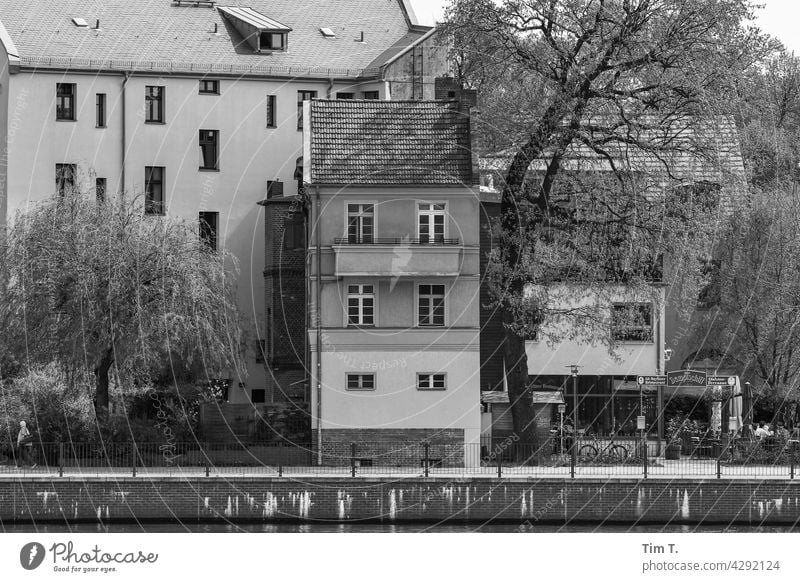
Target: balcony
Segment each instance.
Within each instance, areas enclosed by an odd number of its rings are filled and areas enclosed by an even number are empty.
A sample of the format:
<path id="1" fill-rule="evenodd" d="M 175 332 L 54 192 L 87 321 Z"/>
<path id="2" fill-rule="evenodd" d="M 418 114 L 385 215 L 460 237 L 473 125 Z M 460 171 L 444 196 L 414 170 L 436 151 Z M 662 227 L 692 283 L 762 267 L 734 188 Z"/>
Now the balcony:
<path id="1" fill-rule="evenodd" d="M 384 276 L 403 277 L 456 276 L 463 273 L 464 249 L 459 239 L 445 239 L 371 238 L 360 239 L 348 238 L 335 239 L 333 247 L 335 255 L 335 276 Z"/>

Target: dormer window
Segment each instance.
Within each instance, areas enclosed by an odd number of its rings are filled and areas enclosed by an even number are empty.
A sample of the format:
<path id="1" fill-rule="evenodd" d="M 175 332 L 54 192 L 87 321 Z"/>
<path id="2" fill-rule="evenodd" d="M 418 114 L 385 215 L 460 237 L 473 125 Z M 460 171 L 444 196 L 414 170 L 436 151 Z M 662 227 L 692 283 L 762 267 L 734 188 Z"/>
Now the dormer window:
<path id="1" fill-rule="evenodd" d="M 261 32 L 259 40 L 259 49 L 261 52 L 266 51 L 281 51 L 285 50 L 287 34 L 270 32 Z"/>
<path id="2" fill-rule="evenodd" d="M 288 35 L 291 28 L 250 8 L 234 7 L 219 7 L 218 10 L 242 37 L 247 44 L 256 52 L 262 53 L 285 52 L 288 48 Z"/>

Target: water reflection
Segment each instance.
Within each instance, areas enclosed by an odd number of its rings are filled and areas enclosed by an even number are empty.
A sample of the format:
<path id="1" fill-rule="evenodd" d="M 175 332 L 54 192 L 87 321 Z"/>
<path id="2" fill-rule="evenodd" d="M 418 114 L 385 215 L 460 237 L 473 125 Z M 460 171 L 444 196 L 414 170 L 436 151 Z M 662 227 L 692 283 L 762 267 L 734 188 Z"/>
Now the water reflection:
<path id="1" fill-rule="evenodd" d="M 800 526 L 764 526 L 730 525 L 699 526 L 682 524 L 669 525 L 599 525 L 595 524 L 573 525 L 536 525 L 524 528 L 514 524 L 394 524 L 390 525 L 372 524 L 307 523 L 301 524 L 256 524 L 225 522 L 205 523 L 191 523 L 172 522 L 168 523 L 121 523 L 108 525 L 79 523 L 75 524 L 1 524 L 0 531 L 7 533 L 220 533 L 515 533 L 523 530 L 527 533 L 627 533 L 752 533 L 756 532 L 771 533 L 800 533 Z"/>

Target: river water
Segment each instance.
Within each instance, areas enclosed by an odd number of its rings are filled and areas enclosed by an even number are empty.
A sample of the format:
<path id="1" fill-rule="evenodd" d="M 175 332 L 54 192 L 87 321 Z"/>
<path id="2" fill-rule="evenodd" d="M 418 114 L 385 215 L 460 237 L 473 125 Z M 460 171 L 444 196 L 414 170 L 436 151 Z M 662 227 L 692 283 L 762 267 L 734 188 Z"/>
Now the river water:
<path id="1" fill-rule="evenodd" d="M 22 524 L 0 525 L 0 531 L 7 533 L 218 533 L 511 533 L 520 532 L 520 526 L 512 524 L 490 524 L 456 525 L 434 524 L 371 525 L 361 524 L 272 524 L 196 523 L 182 524 L 178 523 L 127 523 L 110 525 L 86 524 L 46 524 L 40 525 Z M 800 533 L 800 527 L 750 526 L 638 525 L 535 525 L 524 530 L 529 533 L 588 533 L 592 532 L 607 533 L 752 533 L 758 532 L 771 533 Z"/>

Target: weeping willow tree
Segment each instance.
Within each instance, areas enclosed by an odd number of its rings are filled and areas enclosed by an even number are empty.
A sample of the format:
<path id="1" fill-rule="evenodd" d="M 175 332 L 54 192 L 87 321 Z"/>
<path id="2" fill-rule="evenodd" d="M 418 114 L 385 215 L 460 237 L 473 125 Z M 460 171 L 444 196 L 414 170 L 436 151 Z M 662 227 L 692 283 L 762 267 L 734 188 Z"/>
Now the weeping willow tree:
<path id="1" fill-rule="evenodd" d="M 198 226 L 164 216 L 144 215 L 141 201 L 118 196 L 98 203 L 96 197 L 69 190 L 18 213 L 5 238 L 6 295 L 20 331 L 21 358 L 27 366 L 55 362 L 71 378 L 82 374 L 94 377 L 94 400 L 98 420 L 108 416 L 109 384 L 113 376 L 124 384 L 143 384 L 167 366 L 192 366 L 208 378 L 239 375 L 243 369 L 240 323 L 234 296 L 235 264 L 228 252 L 212 250 L 198 235 Z"/>
<path id="2" fill-rule="evenodd" d="M 702 275 L 699 258 L 707 256 L 727 194 L 725 156 L 719 145 L 732 137 L 720 98 L 733 76 L 752 65 L 765 39 L 742 24 L 753 15 L 747 0 L 558 0 L 453 0 L 444 31 L 453 40 L 455 67 L 462 83 L 480 90 L 483 146 L 493 153 L 501 197 L 501 216 L 495 230 L 498 243 L 492 253 L 488 275 L 496 307 L 501 310 L 506 334 L 503 348 L 514 429 L 525 442 L 536 442 L 524 338 L 540 330 L 555 342 L 568 338 L 605 342 L 613 353 L 615 341 L 609 330 L 609 304 L 613 299 L 659 300 L 659 289 L 652 284 L 664 260 L 669 282 L 675 284 L 674 298 L 692 310 Z M 634 327 L 642 314 L 634 310 L 622 316 Z"/>

